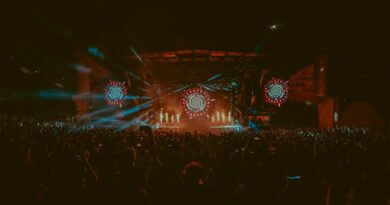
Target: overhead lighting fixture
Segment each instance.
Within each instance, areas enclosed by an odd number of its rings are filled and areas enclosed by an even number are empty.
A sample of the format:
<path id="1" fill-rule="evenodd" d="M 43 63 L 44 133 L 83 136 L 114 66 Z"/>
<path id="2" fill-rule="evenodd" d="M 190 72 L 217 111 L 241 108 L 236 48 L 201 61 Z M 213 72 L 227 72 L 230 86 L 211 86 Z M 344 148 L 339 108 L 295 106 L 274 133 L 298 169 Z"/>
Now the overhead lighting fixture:
<path id="1" fill-rule="evenodd" d="M 273 31 L 274 31 L 278 30 L 280 26 L 276 24 L 274 24 L 270 26 L 269 29 Z"/>

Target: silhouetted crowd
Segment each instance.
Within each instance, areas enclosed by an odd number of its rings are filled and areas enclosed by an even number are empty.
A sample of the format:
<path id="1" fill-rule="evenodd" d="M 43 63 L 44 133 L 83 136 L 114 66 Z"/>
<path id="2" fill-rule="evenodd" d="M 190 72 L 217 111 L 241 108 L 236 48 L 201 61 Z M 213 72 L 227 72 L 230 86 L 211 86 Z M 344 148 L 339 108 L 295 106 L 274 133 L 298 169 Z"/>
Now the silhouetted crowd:
<path id="1" fill-rule="evenodd" d="M 0 169 L 1 191 L 0 204 L 166 204 L 330 204 L 390 204 L 390 141 L 386 134 L 379 130 L 345 127 L 323 130 L 316 129 L 272 130 L 256 133 L 252 132 L 209 134 L 149 130 L 116 132 L 109 129 L 86 129 L 59 123 L 3 118 L 0 123 Z"/>

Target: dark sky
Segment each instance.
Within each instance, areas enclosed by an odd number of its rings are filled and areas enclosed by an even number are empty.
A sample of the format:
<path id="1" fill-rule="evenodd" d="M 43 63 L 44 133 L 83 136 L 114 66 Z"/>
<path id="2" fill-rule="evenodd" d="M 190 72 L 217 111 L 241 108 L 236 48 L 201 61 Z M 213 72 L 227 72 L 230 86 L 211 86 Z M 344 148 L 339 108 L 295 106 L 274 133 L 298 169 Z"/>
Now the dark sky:
<path id="1" fill-rule="evenodd" d="M 310 1 L 306 0 L 294 1 L 281 0 L 271 1 L 204 1 L 189 2 L 185 1 L 158 1 L 147 3 L 143 1 L 123 1 L 119 2 L 106 0 L 84 1 L 69 0 L 65 1 L 14 1 L 8 8 L 6 12 L 7 30 L 13 40 L 30 42 L 34 40 L 49 47 L 50 42 L 61 47 L 69 41 L 77 44 L 100 43 L 109 46 L 116 47 L 133 45 L 149 51 L 171 50 L 180 47 L 187 48 L 244 49 L 248 50 L 253 49 L 256 45 L 265 41 L 268 49 L 273 52 L 291 49 L 301 50 L 308 46 L 315 47 L 347 47 L 349 43 L 357 43 L 353 40 L 369 35 L 376 30 L 376 20 L 368 5 L 360 5 L 330 1 Z M 278 32 L 270 35 L 268 28 L 275 23 L 282 25 Z M 349 41 L 342 45 L 340 41 Z"/>
<path id="2" fill-rule="evenodd" d="M 158 1 L 146 3 L 142 1 L 128 1 L 92 0 L 77 1 L 73 0 L 47 1 L 15 1 L 6 8 L 5 26 L 6 40 L 16 53 L 25 50 L 34 50 L 38 52 L 58 52 L 59 55 L 71 51 L 75 48 L 97 43 L 118 55 L 127 53 L 129 45 L 146 52 L 170 50 L 184 48 L 241 50 L 250 51 L 259 48 L 272 55 L 290 56 L 296 54 L 315 53 L 324 48 L 334 53 L 342 52 L 355 54 L 370 47 L 378 36 L 373 33 L 380 33 L 380 11 L 375 9 L 370 5 L 360 5 L 356 2 L 320 1 L 299 0 L 253 1 Z M 273 24 L 281 24 L 280 29 L 275 32 L 270 32 L 269 27 Z"/>
<path id="3" fill-rule="evenodd" d="M 237 51 L 258 51 L 268 53 L 274 60 L 275 67 L 287 74 L 295 71 L 312 60 L 317 53 L 325 51 L 329 54 L 335 90 L 339 90 L 342 95 L 371 99 L 383 93 L 388 81 L 388 70 L 380 63 L 385 57 L 383 50 L 384 44 L 385 16 L 384 7 L 370 3 L 360 3 L 356 1 L 311 1 L 307 0 L 239 1 L 157 1 L 145 3 L 145 1 L 80 0 L 50 1 L 34 0 L 36 1 L 13 1 L 3 5 L 2 30 L 3 38 L 1 60 L 2 88 L 17 87 L 29 89 L 49 87 L 61 77 L 66 77 L 65 84 L 74 85 L 69 65 L 72 61 L 72 56 L 75 50 L 84 49 L 92 45 L 97 45 L 103 48 L 114 58 L 121 58 L 131 54 L 129 48 L 131 46 L 137 49 L 140 53 L 181 49 L 219 49 Z M 33 70 L 40 69 L 41 75 L 34 80 L 19 76 L 21 65 Z M 268 29 L 274 24 L 280 25 L 275 32 Z"/>

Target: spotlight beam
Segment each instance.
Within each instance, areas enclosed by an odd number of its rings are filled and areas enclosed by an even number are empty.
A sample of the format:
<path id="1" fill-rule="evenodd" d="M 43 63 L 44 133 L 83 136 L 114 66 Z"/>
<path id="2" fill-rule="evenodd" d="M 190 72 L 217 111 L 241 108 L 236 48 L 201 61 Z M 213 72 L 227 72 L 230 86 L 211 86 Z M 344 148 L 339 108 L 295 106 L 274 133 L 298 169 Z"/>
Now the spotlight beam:
<path id="1" fill-rule="evenodd" d="M 135 74 L 130 71 L 127 71 L 128 74 L 134 78 L 140 81 L 141 81 L 148 86 L 150 86 L 152 85 L 148 82 L 142 79 L 142 78 Z"/>
<path id="2" fill-rule="evenodd" d="M 83 119 L 81 120 L 92 117 L 93 116 L 109 112 L 114 111 L 118 109 L 118 107 L 110 106 L 111 107 L 106 107 L 102 109 L 97 110 L 93 112 L 88 113 L 81 116 L 80 119 Z"/>
<path id="3" fill-rule="evenodd" d="M 217 91 L 205 85 L 201 84 L 198 85 L 204 88 L 209 91 L 213 91 L 211 92 Z"/>
<path id="4" fill-rule="evenodd" d="M 132 52 L 142 64 L 144 63 L 142 58 L 133 47 L 130 47 L 130 49 Z"/>
<path id="5" fill-rule="evenodd" d="M 48 99 L 72 99 L 72 98 L 75 94 L 75 92 L 68 91 L 54 90 L 40 90 L 42 91 L 38 91 L 36 94 L 39 98 Z"/>
<path id="6" fill-rule="evenodd" d="M 220 77 L 220 75 L 221 77 L 223 73 L 218 73 L 220 74 L 217 74 L 209 78 L 208 81 L 211 81 L 216 79 Z"/>
<path id="7" fill-rule="evenodd" d="M 137 89 L 141 90 L 145 92 L 149 92 L 150 91 L 143 88 L 139 88 Z"/>
<path id="8" fill-rule="evenodd" d="M 140 99 L 140 100 L 151 99 L 151 97 L 147 96 L 125 96 L 125 99 L 129 100 Z"/>
<path id="9" fill-rule="evenodd" d="M 123 130 L 134 124 L 141 123 L 145 121 L 143 121 L 141 122 L 141 119 L 146 116 L 149 112 L 150 111 L 147 111 L 140 116 L 133 119 L 129 122 L 125 123 L 120 127 L 116 130 L 119 131 Z"/>
<path id="10" fill-rule="evenodd" d="M 189 87 L 191 85 L 187 85 L 185 86 L 180 88 L 174 91 L 173 93 L 176 93 L 181 91 Z M 170 94 L 169 92 L 168 94 Z"/>
<path id="11" fill-rule="evenodd" d="M 153 100 L 146 102 L 140 105 L 132 107 L 132 108 L 125 110 L 121 112 L 109 117 L 101 118 L 97 120 L 94 122 L 90 123 L 90 125 L 96 125 L 100 124 L 114 120 L 118 117 L 130 115 L 144 109 L 149 107 L 152 105 L 153 101 Z"/>

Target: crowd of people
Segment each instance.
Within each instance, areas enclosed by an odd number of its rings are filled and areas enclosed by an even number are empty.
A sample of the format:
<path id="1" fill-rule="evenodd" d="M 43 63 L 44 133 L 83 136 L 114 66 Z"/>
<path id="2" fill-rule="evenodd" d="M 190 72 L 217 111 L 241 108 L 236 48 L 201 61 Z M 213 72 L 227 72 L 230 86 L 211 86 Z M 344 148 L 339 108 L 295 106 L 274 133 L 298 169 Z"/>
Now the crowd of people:
<path id="1" fill-rule="evenodd" d="M 109 129 L 77 129 L 55 123 L 15 120 L 7 118 L 0 121 L 0 156 L 1 204 L 200 204 L 371 204 L 390 204 L 390 139 L 383 131 L 364 128 L 341 127 L 326 130 L 312 129 L 280 129 L 257 132 L 202 134 L 197 133 L 150 130 L 116 132 Z"/>

